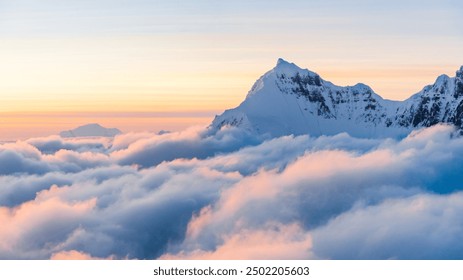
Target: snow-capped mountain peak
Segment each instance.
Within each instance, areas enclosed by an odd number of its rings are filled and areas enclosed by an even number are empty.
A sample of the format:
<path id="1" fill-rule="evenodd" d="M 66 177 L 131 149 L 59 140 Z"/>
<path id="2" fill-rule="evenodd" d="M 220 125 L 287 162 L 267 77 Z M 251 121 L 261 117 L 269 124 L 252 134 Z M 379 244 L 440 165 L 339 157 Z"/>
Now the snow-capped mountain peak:
<path id="1" fill-rule="evenodd" d="M 295 64 L 287 61 L 281 58 L 279 58 L 275 67 L 274 70 L 280 73 L 286 73 L 284 72 L 290 73 L 292 73 L 303 70 Z"/>
<path id="2" fill-rule="evenodd" d="M 319 75 L 307 69 L 303 69 L 298 66 L 295 64 L 287 61 L 281 58 L 279 58 L 275 67 L 270 71 L 267 73 L 274 73 L 281 76 L 281 75 L 288 76 L 294 76 L 298 74 L 301 76 L 319 77 Z"/>
<path id="3" fill-rule="evenodd" d="M 282 58 L 278 58 L 276 66 L 277 68 L 280 65 L 292 65 L 296 67 L 298 67 L 293 63 L 291 63 Z"/>
<path id="4" fill-rule="evenodd" d="M 211 125 L 212 129 L 219 129 L 223 126 L 228 125 L 242 127 L 263 134 L 274 136 L 293 134 L 329 135 L 345 132 L 360 137 L 399 137 L 407 134 L 414 129 L 429 126 L 440 122 L 453 124 L 462 128 L 463 108 L 463 67 L 456 73 L 456 77 L 451 78 L 446 75 L 439 76 L 434 84 L 424 87 L 423 90 L 403 102 L 386 100 L 379 96 L 367 85 L 360 83 L 353 86 L 341 87 L 324 80 L 316 73 L 307 69 L 303 69 L 294 64 L 280 58 L 275 67 L 266 73 L 256 81 L 245 99 L 238 107 L 226 111 L 221 115 L 216 117 Z"/>

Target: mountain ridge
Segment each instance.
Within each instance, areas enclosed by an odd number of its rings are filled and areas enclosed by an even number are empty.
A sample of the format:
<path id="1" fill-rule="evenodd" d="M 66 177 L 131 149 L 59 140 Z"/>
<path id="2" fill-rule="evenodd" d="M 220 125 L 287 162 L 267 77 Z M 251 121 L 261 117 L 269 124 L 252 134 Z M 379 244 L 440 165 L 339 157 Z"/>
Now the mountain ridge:
<path id="1" fill-rule="evenodd" d="M 330 135 L 346 132 L 352 136 L 367 138 L 402 137 L 419 128 L 428 127 L 438 123 L 445 123 L 452 124 L 459 128 L 463 128 L 463 66 L 457 71 L 455 77 L 440 75 L 436 80 L 434 84 L 425 86 L 422 90 L 403 101 L 396 101 L 385 99 L 376 93 L 367 85 L 359 83 L 353 86 L 338 86 L 321 78 L 318 74 L 307 69 L 302 69 L 295 64 L 279 58 L 275 67 L 264 74 L 256 81 L 242 103 L 235 108 L 227 110 L 220 115 L 216 116 L 210 127 L 217 130 L 224 126 L 236 126 L 262 134 L 267 134 L 274 137 L 292 134 L 296 135 L 309 134 L 313 136 Z"/>

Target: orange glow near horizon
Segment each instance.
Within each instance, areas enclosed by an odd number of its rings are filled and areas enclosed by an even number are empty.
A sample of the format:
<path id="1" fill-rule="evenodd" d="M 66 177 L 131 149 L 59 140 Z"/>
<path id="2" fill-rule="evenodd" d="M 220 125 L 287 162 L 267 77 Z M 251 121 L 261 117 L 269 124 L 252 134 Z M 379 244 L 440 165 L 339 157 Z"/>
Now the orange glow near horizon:
<path id="1" fill-rule="evenodd" d="M 116 127 L 125 133 L 132 132 L 140 132 L 147 131 L 156 133 L 161 130 L 178 131 L 195 125 L 206 126 L 213 120 L 214 112 L 201 112 L 155 113 L 132 112 L 118 113 L 107 112 L 105 113 L 80 112 L 74 113 L 61 112 L 45 113 L 18 112 L 16 113 L 0 113 L 0 141 L 6 141 L 25 140 L 32 137 L 43 137 L 51 135 L 55 135 L 62 131 L 72 129 L 79 126 L 90 123 L 98 123 L 108 128 Z"/>

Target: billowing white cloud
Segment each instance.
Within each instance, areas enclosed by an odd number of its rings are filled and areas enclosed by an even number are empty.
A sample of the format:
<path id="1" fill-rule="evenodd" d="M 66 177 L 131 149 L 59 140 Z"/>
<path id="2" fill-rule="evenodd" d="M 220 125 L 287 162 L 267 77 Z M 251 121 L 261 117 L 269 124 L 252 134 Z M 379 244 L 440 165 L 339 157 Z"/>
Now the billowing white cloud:
<path id="1" fill-rule="evenodd" d="M 127 137 L 134 139 L 134 136 L 118 136 L 115 140 L 118 150 L 114 150 L 111 155 L 119 164 L 135 164 L 142 167 L 148 167 L 156 165 L 164 161 L 170 161 L 181 158 L 197 158 L 202 159 L 213 156 L 220 153 L 225 153 L 232 152 L 249 145 L 255 145 L 261 142 L 261 138 L 246 131 L 235 128 L 228 128 L 212 134 L 207 130 L 198 127 L 194 127 L 184 131 L 146 137 L 146 135 L 142 135 L 139 139 L 132 143 L 124 145 Z"/>
<path id="2" fill-rule="evenodd" d="M 46 154 L 53 154 L 60 150 L 65 150 L 76 151 L 78 152 L 83 151 L 104 152 L 107 148 L 110 142 L 109 138 L 68 138 L 64 139 L 58 136 L 54 135 L 54 136 L 30 139 L 25 142 L 35 147 L 43 153 Z"/>
<path id="3" fill-rule="evenodd" d="M 289 136 L 273 139 L 265 139 L 234 128 L 225 128 L 215 134 L 205 129 L 194 128 L 186 131 L 158 135 L 146 133 L 121 135 L 112 140 L 105 138 L 81 139 L 62 139 L 56 136 L 0 145 L 0 258 L 53 259 L 135 258 L 282 259 L 319 258 L 326 259 L 463 258 L 458 241 L 463 235 L 463 225 L 458 218 L 463 206 L 463 139 L 449 126 L 440 125 L 413 133 L 404 139 L 357 139 L 344 134 L 329 137 Z"/>
<path id="4" fill-rule="evenodd" d="M 364 208 L 358 207 L 340 215 L 322 227 L 315 229 L 312 233 L 314 244 L 313 250 L 320 258 L 341 259 L 462 259 L 463 245 L 460 241 L 463 234 L 463 223 L 461 216 L 463 209 L 463 192 L 458 192 L 450 195 L 438 195 L 422 194 L 405 198 L 387 200 L 381 204 Z"/>

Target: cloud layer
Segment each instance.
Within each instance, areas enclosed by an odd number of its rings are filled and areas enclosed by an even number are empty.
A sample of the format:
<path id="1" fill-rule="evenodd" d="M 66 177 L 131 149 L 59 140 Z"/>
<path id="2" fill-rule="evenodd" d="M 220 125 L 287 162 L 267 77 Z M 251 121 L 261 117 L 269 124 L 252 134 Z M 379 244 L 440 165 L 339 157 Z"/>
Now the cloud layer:
<path id="1" fill-rule="evenodd" d="M 104 138 L 82 139 L 62 139 L 56 136 L 0 145 L 0 259 L 149 259 L 154 258 L 177 259 L 462 259 L 463 221 L 459 216 L 463 209 L 463 139 L 449 126 L 439 125 L 423 130 L 414 132 L 404 139 L 357 139 L 343 133 L 332 137 L 288 136 L 267 140 L 242 130 L 226 128 L 216 133 L 200 128 L 193 128 L 182 132 L 159 135 L 145 133 L 120 135 L 112 140 Z"/>

